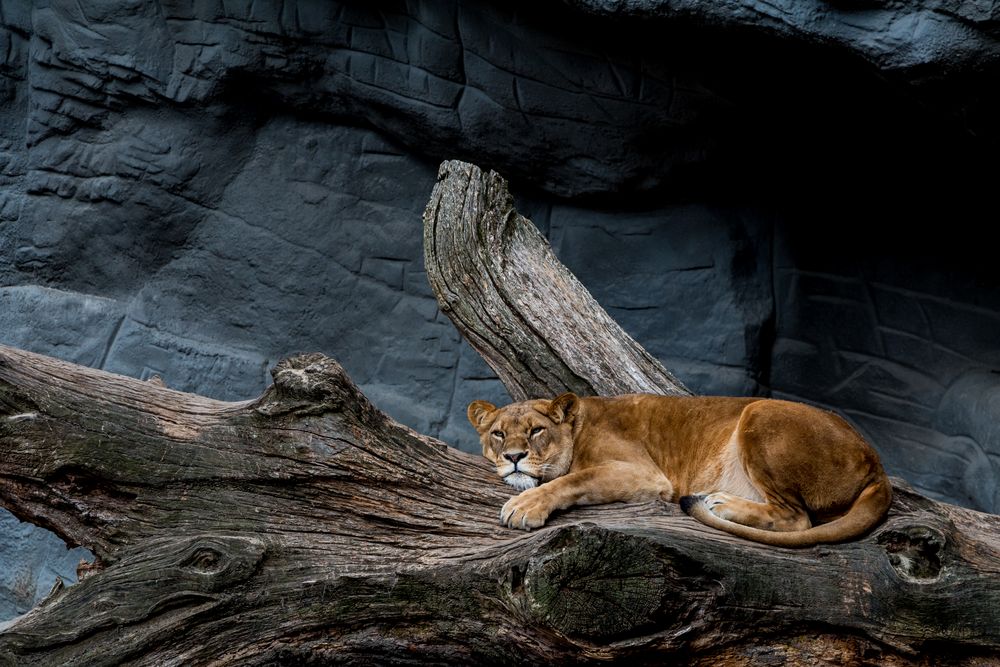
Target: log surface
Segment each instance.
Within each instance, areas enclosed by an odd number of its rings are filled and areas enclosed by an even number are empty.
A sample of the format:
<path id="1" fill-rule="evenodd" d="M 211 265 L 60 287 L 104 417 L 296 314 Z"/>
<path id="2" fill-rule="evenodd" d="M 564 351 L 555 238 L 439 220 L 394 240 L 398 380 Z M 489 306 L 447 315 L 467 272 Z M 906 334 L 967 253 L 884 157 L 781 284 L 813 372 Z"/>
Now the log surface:
<path id="1" fill-rule="evenodd" d="M 534 225 L 516 211 L 506 180 L 494 172 L 485 172 L 470 163 L 447 161 L 440 166 L 436 185 L 424 215 L 425 268 L 441 309 L 498 375 L 515 401 L 572 391 L 580 395 L 613 395 L 644 392 L 687 396 L 691 392 L 620 327 L 558 259 Z"/>
<path id="2" fill-rule="evenodd" d="M 500 528 L 497 511 L 511 493 L 483 458 L 471 456 L 396 423 L 372 405 L 336 362 L 317 354 L 279 362 L 272 385 L 259 399 L 227 404 L 9 348 L 0 348 L 0 503 L 21 518 L 48 527 L 70 543 L 89 546 L 98 558 L 76 585 L 55 590 L 35 610 L 0 627 L 0 665 L 463 664 L 606 663 L 869 665 L 1000 664 L 1000 518 L 928 500 L 898 484 L 888 520 L 861 541 L 796 550 L 752 544 L 701 525 L 669 503 L 621 504 L 565 511 L 540 530 L 528 533 Z M 494 314 L 462 331 L 486 349 L 514 340 L 492 360 L 513 391 L 550 395 L 564 389 L 684 391 L 648 355 L 591 312 L 560 339 L 527 314 L 551 307 L 543 292 L 522 290 L 523 304 L 507 300 L 482 288 Z M 481 212 L 504 210 L 507 221 L 516 219 L 502 178 L 448 162 L 427 213 L 428 225 L 446 234 L 445 201 L 477 200 L 463 215 L 482 245 L 500 244 L 495 263 L 530 271 L 535 257 L 545 257 L 551 271 L 564 271 L 536 231 L 479 232 Z M 500 286 L 519 277 L 476 269 L 483 250 L 472 243 L 454 245 L 447 255 L 466 254 L 466 271 Z M 579 361 L 574 339 L 604 341 L 600 363 Z M 580 283 L 566 281 L 563 303 L 588 303 Z M 505 260 L 504 234 L 520 237 L 522 260 Z M 452 292 L 452 313 L 466 312 L 462 290 Z M 611 359 L 634 362 L 620 377 Z"/>

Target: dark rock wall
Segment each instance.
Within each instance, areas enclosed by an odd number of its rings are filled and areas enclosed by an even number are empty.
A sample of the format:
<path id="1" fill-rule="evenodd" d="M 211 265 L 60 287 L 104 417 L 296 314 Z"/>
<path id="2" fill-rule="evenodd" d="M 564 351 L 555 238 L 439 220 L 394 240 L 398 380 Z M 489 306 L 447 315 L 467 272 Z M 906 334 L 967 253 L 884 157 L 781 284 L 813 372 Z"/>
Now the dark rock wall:
<path id="1" fill-rule="evenodd" d="M 322 351 L 338 359 L 376 403 L 412 427 L 473 451 L 477 446 L 463 413 L 470 398 L 505 400 L 503 388 L 437 309 L 422 269 L 420 216 L 441 159 L 458 157 L 496 168 L 512 178 L 521 209 L 547 234 L 558 254 L 620 323 L 696 392 L 793 396 L 841 410 L 876 443 L 890 469 L 930 494 L 994 512 L 1000 507 L 996 481 L 1000 465 L 997 270 L 980 232 L 997 166 L 981 159 L 995 148 L 996 20 L 989 11 L 912 2 L 872 9 L 855 3 L 513 2 L 149 1 L 0 1 L 0 341 L 136 377 L 162 376 L 169 386 L 226 399 L 247 398 L 263 389 L 275 360 L 295 351 Z M 0 564 L 0 617 L 24 608 L 22 603 L 2 605 L 24 566 Z M 1 564 L 38 560 L 39 546 L 13 540 Z M 56 543 L 42 559 L 71 579 L 73 555 Z M 22 530 L 8 515 L 0 531 Z"/>
<path id="2" fill-rule="evenodd" d="M 0 631 L 5 620 L 28 611 L 51 590 L 59 579 L 69 582 L 76 581 L 76 568 L 81 559 L 91 559 L 89 552 L 83 548 L 70 549 L 54 534 L 28 523 L 20 522 L 8 512 L 0 512 Z"/>
<path id="3" fill-rule="evenodd" d="M 952 201 L 952 212 L 936 224 L 898 230 L 892 235 L 848 223 L 844 238 L 829 240 L 803 233 L 802 228 L 788 227 L 777 235 L 774 287 L 778 317 L 777 338 L 772 349 L 773 394 L 819 403 L 842 411 L 875 443 L 890 469 L 930 495 L 991 512 L 1000 511 L 1000 433 L 996 426 L 1000 400 L 1000 279 L 990 247 L 977 241 L 989 223 L 990 214 L 967 211 L 955 216 L 962 204 Z"/>

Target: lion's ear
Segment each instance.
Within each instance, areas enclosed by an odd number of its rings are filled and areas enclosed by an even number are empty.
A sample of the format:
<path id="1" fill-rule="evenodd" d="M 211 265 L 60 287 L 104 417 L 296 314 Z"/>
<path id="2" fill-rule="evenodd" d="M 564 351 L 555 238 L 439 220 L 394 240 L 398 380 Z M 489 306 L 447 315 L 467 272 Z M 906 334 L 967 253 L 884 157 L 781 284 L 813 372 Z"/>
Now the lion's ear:
<path id="1" fill-rule="evenodd" d="M 573 393 L 564 393 L 551 401 L 548 411 L 549 416 L 555 423 L 572 422 L 578 414 L 580 403 L 579 397 Z"/>
<path id="2" fill-rule="evenodd" d="M 481 400 L 475 400 L 469 404 L 467 411 L 467 415 L 470 422 L 475 427 L 477 431 L 482 432 L 486 419 L 497 409 L 495 405 L 489 402 Z"/>

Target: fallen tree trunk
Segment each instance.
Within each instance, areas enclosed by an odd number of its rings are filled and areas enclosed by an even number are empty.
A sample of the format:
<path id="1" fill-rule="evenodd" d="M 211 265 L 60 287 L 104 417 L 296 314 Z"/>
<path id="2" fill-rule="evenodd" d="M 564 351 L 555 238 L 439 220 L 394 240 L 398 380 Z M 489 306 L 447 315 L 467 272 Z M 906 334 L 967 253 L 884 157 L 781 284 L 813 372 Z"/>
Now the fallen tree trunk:
<path id="1" fill-rule="evenodd" d="M 889 520 L 862 541 L 795 551 L 748 543 L 705 527 L 665 502 L 572 509 L 532 534 L 499 528 L 496 512 L 510 494 L 486 462 L 397 424 L 372 406 L 336 363 L 318 354 L 288 359 L 274 368 L 274 383 L 258 400 L 223 403 L 4 347 L 0 350 L 0 502 L 21 518 L 48 527 L 72 544 L 88 545 L 98 557 L 76 586 L 58 590 L 0 633 L 0 664 L 225 664 L 434 663 L 689 662 L 693 664 L 995 664 L 1000 645 L 1000 518 L 928 500 L 899 485 Z M 550 276 L 569 276 L 511 205 L 503 180 L 468 165 L 446 162 L 427 213 L 428 272 L 449 312 L 518 396 L 559 392 L 685 391 L 673 378 L 597 310 L 572 311 L 591 298 L 574 279 L 560 282 L 562 313 L 541 290 Z"/>

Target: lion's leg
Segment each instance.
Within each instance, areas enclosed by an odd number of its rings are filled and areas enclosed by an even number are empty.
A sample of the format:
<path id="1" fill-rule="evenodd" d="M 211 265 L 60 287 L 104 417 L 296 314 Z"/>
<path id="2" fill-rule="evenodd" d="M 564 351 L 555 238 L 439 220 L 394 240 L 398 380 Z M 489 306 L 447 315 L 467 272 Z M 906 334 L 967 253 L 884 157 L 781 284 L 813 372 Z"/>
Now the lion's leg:
<path id="1" fill-rule="evenodd" d="M 812 525 L 807 513 L 803 509 L 769 501 L 756 502 L 724 492 L 706 494 L 705 503 L 711 512 L 724 519 L 757 528 L 779 531 L 794 531 L 808 529 Z"/>
<path id="2" fill-rule="evenodd" d="M 812 525 L 809 515 L 796 490 L 797 479 L 789 457 L 802 444 L 794 441 L 794 429 L 767 413 L 770 403 L 749 405 L 744 411 L 727 447 L 721 488 L 705 495 L 705 503 L 710 511 L 721 518 L 756 528 L 779 531 L 805 530 Z"/>
<path id="3" fill-rule="evenodd" d="M 523 492 L 509 500 L 502 508 L 500 514 L 500 524 L 515 528 L 530 529 L 542 526 L 553 511 L 569 508 L 574 505 L 589 505 L 623 501 L 639 502 L 657 499 L 670 500 L 673 494 L 673 487 L 668 478 L 653 465 L 643 465 L 620 462 L 611 462 L 570 473 Z"/>

